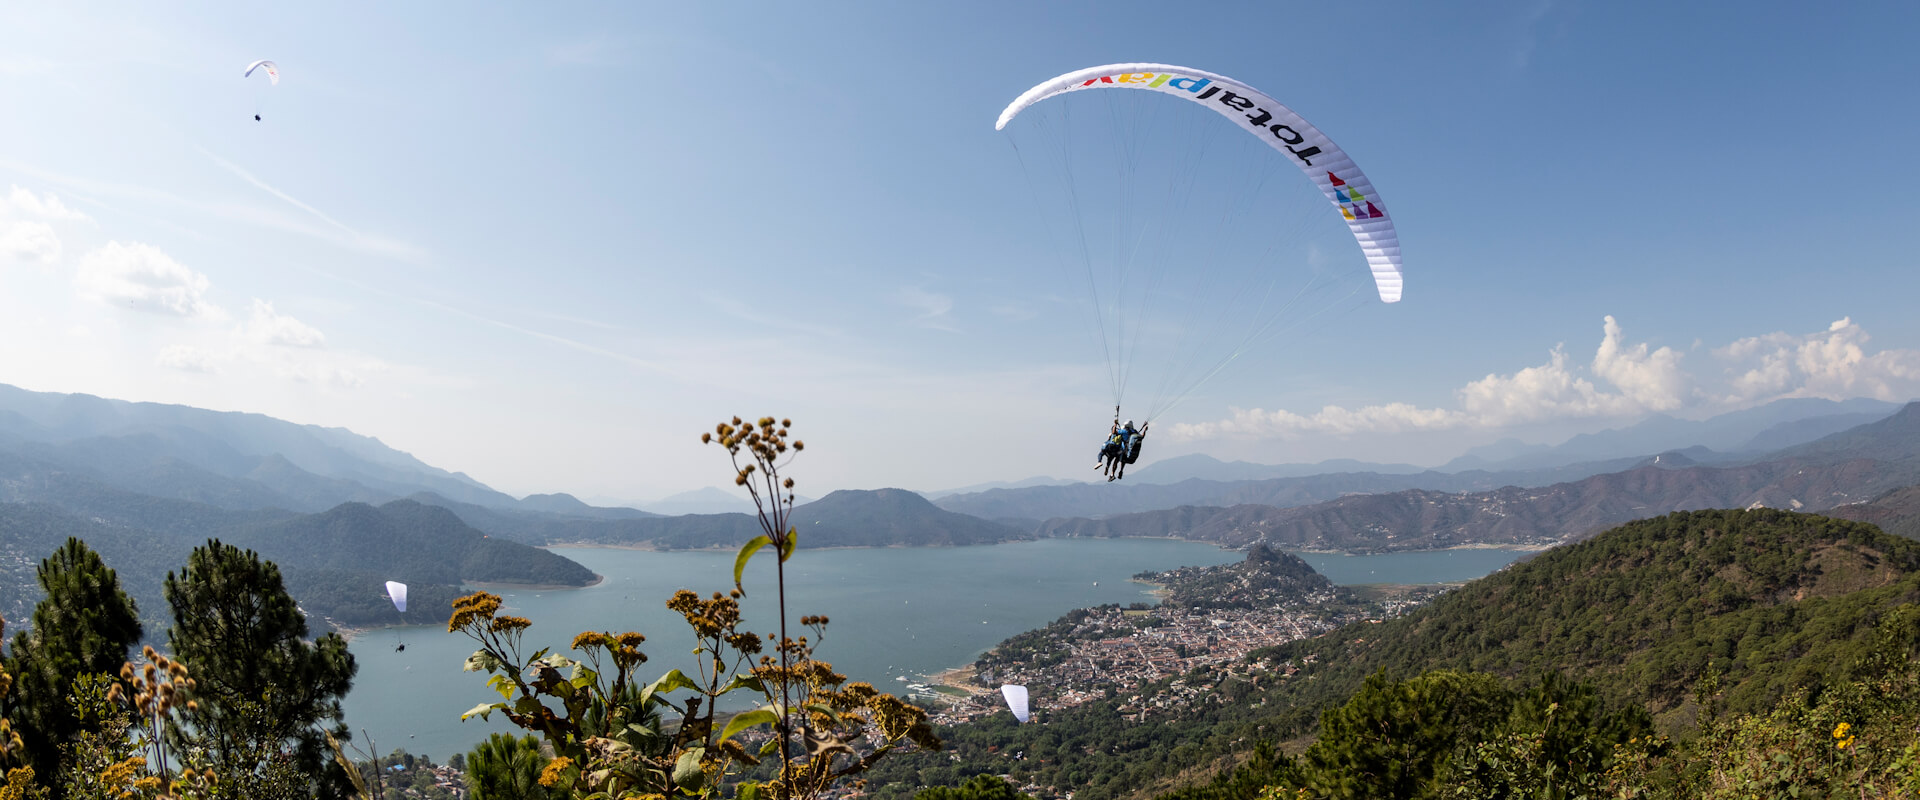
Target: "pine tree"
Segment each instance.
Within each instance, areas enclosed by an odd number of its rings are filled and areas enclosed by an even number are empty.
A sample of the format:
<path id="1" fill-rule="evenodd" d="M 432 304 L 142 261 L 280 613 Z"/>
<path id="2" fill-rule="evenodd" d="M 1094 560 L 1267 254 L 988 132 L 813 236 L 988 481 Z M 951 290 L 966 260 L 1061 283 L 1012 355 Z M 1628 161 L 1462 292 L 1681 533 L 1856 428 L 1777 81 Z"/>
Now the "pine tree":
<path id="1" fill-rule="evenodd" d="M 247 762 L 262 738 L 287 744 L 297 767 L 321 785 L 341 789 L 346 779 L 332 763 L 325 735 L 329 731 L 342 740 L 348 739 L 340 702 L 349 690 L 357 668 L 344 640 L 333 632 L 308 643 L 306 619 L 284 587 L 278 567 L 250 552 L 214 540 L 194 550 L 183 573 L 166 577 L 164 592 L 175 620 L 169 634 L 174 655 L 193 666 L 199 710 L 194 717 L 195 733 L 176 731 L 178 737 L 196 736 L 223 772 L 249 769 Z"/>
<path id="2" fill-rule="evenodd" d="M 474 800 L 547 800 L 549 793 L 538 781 L 549 759 L 541 753 L 539 738 L 531 735 L 517 738 L 507 734 L 495 733 L 479 744 L 465 757 L 466 780 Z"/>
<path id="3" fill-rule="evenodd" d="M 69 701 L 74 681 L 84 674 L 116 674 L 127 659 L 129 647 L 139 640 L 142 630 L 134 601 L 120 587 L 116 573 L 79 539 L 71 537 L 38 567 L 38 581 L 47 596 L 34 608 L 32 630 L 15 634 L 6 668 L 16 677 L 13 691 L 6 697 L 5 714 L 24 741 L 30 765 L 39 776 L 57 775 L 61 744 L 71 743 L 83 727 Z"/>

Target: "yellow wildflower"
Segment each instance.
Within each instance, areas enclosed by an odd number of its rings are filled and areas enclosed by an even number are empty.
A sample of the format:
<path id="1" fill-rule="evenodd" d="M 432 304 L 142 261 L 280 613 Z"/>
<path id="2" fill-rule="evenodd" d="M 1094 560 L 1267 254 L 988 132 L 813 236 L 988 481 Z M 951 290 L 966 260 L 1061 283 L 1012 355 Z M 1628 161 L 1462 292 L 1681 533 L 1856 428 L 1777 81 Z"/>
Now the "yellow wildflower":
<path id="1" fill-rule="evenodd" d="M 547 764 L 539 779 L 540 785 L 550 787 L 557 785 L 564 777 L 564 773 L 573 763 L 570 758 L 562 756 L 554 759 Z"/>

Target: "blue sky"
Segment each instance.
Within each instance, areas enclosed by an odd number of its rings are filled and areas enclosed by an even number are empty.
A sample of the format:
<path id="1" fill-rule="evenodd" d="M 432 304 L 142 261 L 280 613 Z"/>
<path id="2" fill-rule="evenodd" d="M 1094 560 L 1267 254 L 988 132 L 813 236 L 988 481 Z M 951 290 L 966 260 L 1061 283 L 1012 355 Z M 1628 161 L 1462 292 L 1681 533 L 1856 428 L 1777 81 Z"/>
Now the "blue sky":
<path id="1" fill-rule="evenodd" d="M 1045 474 L 1081 478 L 1112 404 L 1081 284 L 1048 244 L 1017 157 L 991 121 L 1012 97 L 1051 76 L 1102 63 L 1157 60 L 1228 74 L 1261 88 L 1313 121 L 1362 164 L 1393 211 L 1405 251 L 1406 301 L 1347 313 L 1291 346 L 1248 356 L 1159 421 L 1154 457 L 1194 452 L 1273 463 L 1349 457 L 1433 464 L 1504 435 L 1549 442 L 1657 412 L 1697 417 L 1789 396 L 1911 398 L 1920 393 L 1916 194 L 1920 9 L 1908 4 L 1794 5 L 1522 2 L 1188 5 L 1158 3 L 426 5 L 7 5 L 0 20 L 0 383 L 258 413 L 361 432 L 515 494 L 562 491 L 603 500 L 640 500 L 727 481 L 727 467 L 696 435 L 731 414 L 790 414 L 810 446 L 798 472 L 802 493 L 885 486 L 932 489 Z M 256 57 L 281 64 L 278 88 L 239 77 Z"/>

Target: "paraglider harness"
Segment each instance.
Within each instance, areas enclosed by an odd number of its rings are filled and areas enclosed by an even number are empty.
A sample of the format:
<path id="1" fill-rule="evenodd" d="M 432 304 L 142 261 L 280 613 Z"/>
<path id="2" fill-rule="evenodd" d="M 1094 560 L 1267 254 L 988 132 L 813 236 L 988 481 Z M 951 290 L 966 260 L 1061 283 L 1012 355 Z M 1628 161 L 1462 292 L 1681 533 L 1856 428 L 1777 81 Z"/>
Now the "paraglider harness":
<path id="1" fill-rule="evenodd" d="M 1130 427 L 1121 429 L 1119 419 L 1119 408 L 1116 406 L 1116 414 L 1110 434 L 1098 454 L 1099 468 L 1109 471 L 1109 480 L 1113 480 L 1124 475 L 1124 466 L 1134 464 L 1139 458 L 1142 441 L 1151 423 L 1144 424 L 1136 431 Z"/>
<path id="2" fill-rule="evenodd" d="M 1132 436 L 1126 446 L 1123 462 L 1127 465 L 1133 465 L 1138 460 L 1146 431 L 1150 424 L 1143 424 L 1140 430 Z"/>

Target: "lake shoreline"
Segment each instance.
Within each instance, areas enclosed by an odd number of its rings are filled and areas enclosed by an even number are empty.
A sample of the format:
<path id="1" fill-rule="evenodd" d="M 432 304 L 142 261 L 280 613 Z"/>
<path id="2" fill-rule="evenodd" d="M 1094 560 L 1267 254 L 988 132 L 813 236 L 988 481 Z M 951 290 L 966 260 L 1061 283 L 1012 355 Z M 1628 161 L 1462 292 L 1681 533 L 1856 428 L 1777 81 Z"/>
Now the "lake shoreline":
<path id="1" fill-rule="evenodd" d="M 1223 550 L 1241 550 L 1215 541 L 1168 536 L 1089 537 L 1074 536 L 1058 536 L 1012 539 L 974 544 L 928 544 L 850 545 L 823 547 L 801 547 L 806 551 L 933 549 L 977 547 L 1052 540 L 1173 541 L 1210 545 Z M 1331 549 L 1298 548 L 1279 546 L 1274 548 L 1285 552 L 1299 554 L 1351 556 L 1355 557 L 1394 554 L 1435 553 L 1456 551 L 1507 550 L 1529 552 L 1543 552 L 1559 545 L 1512 543 L 1475 542 L 1440 548 L 1399 549 L 1380 551 L 1359 551 Z M 549 550 L 556 548 L 621 550 L 652 552 L 738 552 L 738 545 L 726 545 L 698 548 L 681 547 L 665 548 L 654 546 L 651 541 L 631 543 L 582 542 L 554 542 L 538 545 L 538 549 Z"/>

